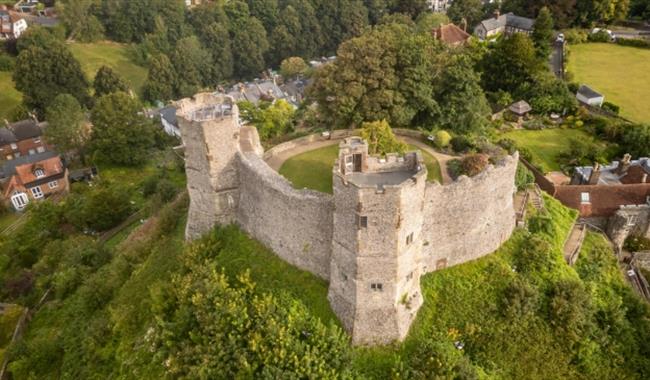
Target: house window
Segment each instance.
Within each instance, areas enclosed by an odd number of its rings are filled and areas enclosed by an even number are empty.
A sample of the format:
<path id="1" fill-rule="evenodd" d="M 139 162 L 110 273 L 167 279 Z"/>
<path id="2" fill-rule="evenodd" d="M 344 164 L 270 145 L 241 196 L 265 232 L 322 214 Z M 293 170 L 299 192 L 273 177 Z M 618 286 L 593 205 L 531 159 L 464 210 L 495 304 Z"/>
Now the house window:
<path id="1" fill-rule="evenodd" d="M 366 216 L 362 216 L 358 215 L 356 216 L 357 222 L 356 220 L 358 229 L 367 228 L 368 224 L 368 217 Z"/>
<path id="2" fill-rule="evenodd" d="M 42 146 L 38 146 L 40 147 L 37 147 L 37 152 L 39 153 L 43 153 L 45 150 L 46 149 Z"/>
<path id="3" fill-rule="evenodd" d="M 408 245 L 412 244 L 414 238 L 414 234 L 412 233 L 411 233 L 407 236 L 406 240 L 406 244 Z"/>
<path id="4" fill-rule="evenodd" d="M 58 181 L 55 180 L 50 182 L 49 181 L 48 185 L 50 189 L 54 189 L 58 187 Z"/>
<path id="5" fill-rule="evenodd" d="M 41 139 L 39 138 L 34 138 L 33 142 L 36 144 L 37 144 L 41 143 Z"/>
<path id="6" fill-rule="evenodd" d="M 34 170 L 34 174 L 37 178 L 41 178 L 45 176 L 44 170 L 40 168 L 38 168 Z"/>
<path id="7" fill-rule="evenodd" d="M 17 150 L 18 149 L 17 144 L 13 143 L 10 144 L 10 145 L 13 150 Z"/>
<path id="8" fill-rule="evenodd" d="M 43 197 L 44 195 L 40 186 L 37 186 L 30 189 L 35 199 L 39 199 Z"/>
<path id="9" fill-rule="evenodd" d="M 13 205 L 16 210 L 21 210 L 27 205 L 29 201 L 27 196 L 25 193 L 21 192 L 15 192 L 13 196 L 11 197 L 11 201 Z"/>
<path id="10" fill-rule="evenodd" d="M 412 280 L 413 276 L 413 272 L 411 272 L 406 276 L 406 280 L 408 281 Z"/>
<path id="11" fill-rule="evenodd" d="M 29 149 L 29 155 L 32 155 L 36 154 L 36 150 L 32 149 Z"/>
<path id="12" fill-rule="evenodd" d="M 585 192 L 581 193 L 581 203 L 590 203 L 590 194 L 588 192 Z"/>
<path id="13" fill-rule="evenodd" d="M 7 155 L 6 158 L 8 160 L 12 160 L 13 158 L 13 156 L 11 155 Z"/>
<path id="14" fill-rule="evenodd" d="M 371 290 L 380 292 L 383 291 L 383 284 L 381 283 L 371 283 Z"/>

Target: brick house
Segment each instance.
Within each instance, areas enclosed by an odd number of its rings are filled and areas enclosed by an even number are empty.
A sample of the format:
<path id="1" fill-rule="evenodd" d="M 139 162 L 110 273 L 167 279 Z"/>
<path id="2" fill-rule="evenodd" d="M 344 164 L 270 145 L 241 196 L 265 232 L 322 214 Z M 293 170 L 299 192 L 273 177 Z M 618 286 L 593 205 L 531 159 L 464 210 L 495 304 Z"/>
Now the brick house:
<path id="1" fill-rule="evenodd" d="M 5 122 L 6 127 L 0 129 L 0 162 L 11 160 L 28 155 L 32 155 L 45 152 L 51 148 L 42 140 L 43 130 L 48 124 L 44 122 L 39 122 L 35 119 L 28 119 L 19 122 L 11 123 Z"/>
<path id="2" fill-rule="evenodd" d="M 11 11 L 13 10 L 8 10 L 6 5 L 0 5 L 0 40 L 11 39 L 17 39 L 26 31 L 28 26 L 26 20 L 17 12 Z"/>
<path id="3" fill-rule="evenodd" d="M 633 161 L 629 155 L 625 155 L 623 159 L 604 166 L 597 164 L 593 166 L 575 168 L 575 172 L 569 184 L 557 184 L 552 181 L 526 162 L 522 161 L 534 173 L 537 184 L 544 190 L 566 206 L 578 210 L 580 214 L 580 218 L 607 231 L 608 235 L 620 249 L 628 236 L 635 235 L 650 237 L 650 159 L 645 157 Z"/>
<path id="4" fill-rule="evenodd" d="M 4 202 L 18 211 L 23 210 L 30 202 L 43 199 L 59 193 L 66 193 L 69 189 L 68 172 L 61 159 L 56 152 L 47 151 L 42 153 L 24 156 L 5 162 L 0 169 L 0 183 Z"/>

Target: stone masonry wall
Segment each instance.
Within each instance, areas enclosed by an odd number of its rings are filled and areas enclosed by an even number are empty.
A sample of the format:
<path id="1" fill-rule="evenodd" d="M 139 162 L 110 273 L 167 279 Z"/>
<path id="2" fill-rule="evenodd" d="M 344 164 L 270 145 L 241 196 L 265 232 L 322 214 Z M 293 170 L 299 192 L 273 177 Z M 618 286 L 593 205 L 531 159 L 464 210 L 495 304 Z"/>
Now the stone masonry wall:
<path id="1" fill-rule="evenodd" d="M 282 259 L 297 267 L 315 274 L 324 279 L 329 281 L 331 251 L 332 247 L 333 199 L 331 195 L 309 190 L 295 190 L 290 183 L 267 165 L 262 158 L 253 153 L 242 153 L 240 157 L 240 196 L 237 217 L 238 222 L 245 231 L 270 248 Z"/>
<path id="2" fill-rule="evenodd" d="M 490 254 L 499 248 L 510 236 L 515 226 L 515 214 L 513 204 L 513 195 L 515 191 L 514 179 L 519 155 L 507 157 L 501 165 L 490 166 L 482 173 L 473 178 L 462 177 L 451 184 L 443 186 L 436 183 L 427 183 L 424 210 L 423 238 L 424 243 L 422 259 L 424 273 L 463 263 Z"/>

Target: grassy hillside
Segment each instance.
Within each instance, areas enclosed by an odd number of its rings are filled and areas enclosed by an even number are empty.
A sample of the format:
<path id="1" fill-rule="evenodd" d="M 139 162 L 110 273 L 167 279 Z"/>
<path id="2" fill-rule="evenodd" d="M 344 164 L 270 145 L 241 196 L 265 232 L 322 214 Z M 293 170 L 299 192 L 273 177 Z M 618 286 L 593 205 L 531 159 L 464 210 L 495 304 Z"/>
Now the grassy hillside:
<path id="1" fill-rule="evenodd" d="M 22 94 L 15 89 L 11 72 L 0 72 L 0 121 L 10 116 L 15 107 L 19 105 L 22 101 Z"/>
<path id="2" fill-rule="evenodd" d="M 565 264 L 560 250 L 577 214 L 547 197 L 548 214 L 532 215 L 530 222 L 532 232 L 521 229 L 496 253 L 478 260 L 424 276 L 421 284 L 425 301 L 405 343 L 377 348 L 355 348 L 340 352 L 336 365 L 344 366 L 354 378 L 387 378 L 588 379 L 645 379 L 650 375 L 650 311 L 624 283 L 610 248 L 600 235 L 589 233 L 575 270 Z M 221 360 L 240 360 L 243 366 L 250 365 L 245 357 L 226 359 L 220 356 L 237 340 L 237 330 L 224 330 L 209 317 L 201 327 L 191 324 L 170 324 L 169 320 L 186 321 L 199 317 L 185 309 L 168 308 L 175 303 L 153 306 L 157 299 L 179 296 L 174 289 L 193 276 L 183 263 L 189 255 L 199 255 L 224 271 L 232 286 L 236 286 L 238 276 L 248 271 L 258 294 L 287 297 L 325 325 L 337 322 L 326 300 L 327 284 L 314 276 L 291 267 L 234 227 L 215 230 L 208 240 L 183 251 L 183 218 L 158 217 L 133 231 L 126 241 L 116 246 L 110 262 L 85 279 L 84 284 L 69 297 L 52 301 L 36 316 L 24 341 L 12 350 L 12 369 L 17 378 L 102 378 L 149 379 L 165 377 L 165 368 L 178 375 L 187 363 L 182 361 L 162 365 L 166 352 L 184 347 L 188 355 L 200 354 L 205 366 L 213 366 Z M 209 278 L 198 277 L 191 300 L 197 305 L 210 296 Z M 161 325 L 171 333 L 160 347 L 152 351 L 149 343 L 155 327 Z M 235 305 L 214 304 L 216 315 L 228 314 Z M 285 336 L 284 326 L 270 326 L 276 337 Z M 287 358 L 279 361 L 291 366 L 298 358 Z M 241 350 L 254 350 L 259 346 L 252 342 Z M 160 291 L 161 285 L 172 291 L 171 295 Z M 461 351 L 454 346 L 457 342 L 465 344 Z M 235 325 L 244 329 L 245 318 Z M 186 335 L 185 343 L 175 340 Z M 185 209 L 177 207 L 174 216 Z M 310 355 L 321 355 L 317 348 Z M 163 225 L 169 233 L 160 233 Z"/>
<path id="3" fill-rule="evenodd" d="M 545 172 L 556 171 L 560 171 L 559 156 L 570 149 L 571 140 L 590 141 L 594 141 L 593 137 L 583 130 L 577 129 L 550 128 L 541 130 L 514 130 L 503 134 L 501 137 L 514 140 L 518 147 L 525 148 L 529 150 L 533 156 L 536 164 L 540 165 Z"/>
<path id="4" fill-rule="evenodd" d="M 116 72 L 123 77 L 136 93 L 141 94 L 141 90 L 147 76 L 147 69 L 133 63 L 128 56 L 127 52 L 128 46 L 113 42 L 107 42 L 88 43 L 90 44 L 76 43 L 70 44 L 69 47 L 76 58 L 80 62 L 85 73 L 90 80 L 94 79 L 95 74 L 100 67 L 104 65 L 111 67 Z"/>
<path id="5" fill-rule="evenodd" d="M 589 43 L 571 46 L 571 53 L 569 60 L 568 71 L 574 75 L 574 81 L 582 84 L 586 84 L 604 95 L 606 101 L 613 102 L 621 107 L 621 115 L 637 122 L 646 123 L 650 122 L 650 108 L 647 100 L 650 96 L 650 50 L 604 43 Z"/>

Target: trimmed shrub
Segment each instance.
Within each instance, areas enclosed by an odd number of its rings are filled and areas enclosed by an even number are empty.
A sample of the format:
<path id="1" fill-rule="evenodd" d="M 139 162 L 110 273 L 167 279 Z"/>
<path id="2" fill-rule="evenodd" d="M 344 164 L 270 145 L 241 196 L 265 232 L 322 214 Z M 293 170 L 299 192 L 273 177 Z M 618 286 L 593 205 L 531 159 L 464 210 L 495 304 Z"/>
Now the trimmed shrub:
<path id="1" fill-rule="evenodd" d="M 586 30 L 578 29 L 571 29 L 564 31 L 566 41 L 570 43 L 571 44 L 578 44 L 587 42 L 589 36 Z"/>
<path id="2" fill-rule="evenodd" d="M 436 146 L 440 148 L 444 148 L 448 147 L 452 139 L 451 135 L 446 131 L 442 130 L 439 130 L 435 135 L 435 142 Z"/>
<path id="3" fill-rule="evenodd" d="M 620 107 L 617 105 L 613 103 L 605 101 L 602 105 L 602 109 L 603 109 L 612 113 L 618 115 L 620 111 Z"/>
<path id="4" fill-rule="evenodd" d="M 650 49 L 650 40 L 640 39 L 632 39 L 620 38 L 615 41 L 618 45 L 635 47 L 639 48 Z"/>
<path id="5" fill-rule="evenodd" d="M 461 168 L 462 166 L 462 173 L 470 177 L 476 176 L 482 172 L 488 166 L 489 162 L 489 156 L 485 154 L 479 154 L 473 154 L 463 158 Z"/>

